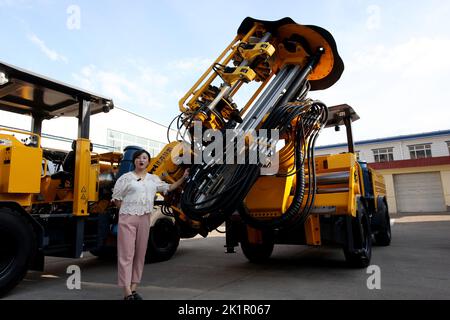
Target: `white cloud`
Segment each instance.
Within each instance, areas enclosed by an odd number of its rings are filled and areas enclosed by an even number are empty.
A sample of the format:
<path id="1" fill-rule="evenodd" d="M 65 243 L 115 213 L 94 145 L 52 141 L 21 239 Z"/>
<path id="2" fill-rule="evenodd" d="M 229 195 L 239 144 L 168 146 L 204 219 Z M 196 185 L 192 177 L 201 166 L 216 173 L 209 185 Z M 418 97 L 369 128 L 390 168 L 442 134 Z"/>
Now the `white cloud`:
<path id="1" fill-rule="evenodd" d="M 178 102 L 197 79 L 211 64 L 211 60 L 202 58 L 187 58 L 173 61 L 161 66 L 153 66 L 139 59 L 125 59 L 119 68 L 114 70 L 106 70 L 94 65 L 86 65 L 72 76 L 80 87 L 112 98 L 116 105 L 162 122 L 169 121 L 179 113 Z"/>
<path id="2" fill-rule="evenodd" d="M 450 112 L 445 103 L 450 100 L 450 92 L 446 87 L 450 80 L 450 62 L 442 58 L 446 52 L 450 52 L 450 39 L 439 36 L 432 37 L 412 37 L 401 42 L 390 46 L 383 44 L 369 46 L 364 48 L 345 59 L 346 69 L 341 80 L 329 89 L 310 93 L 310 97 L 322 99 L 329 106 L 343 103 L 347 103 L 354 107 L 361 117 L 354 127 L 355 140 L 359 140 L 445 129 L 449 129 Z M 151 66 L 142 61 L 125 60 L 119 70 L 106 70 L 93 65 L 88 65 L 82 68 L 73 76 L 81 86 L 92 91 L 111 97 L 117 105 L 164 123 L 174 117 L 178 112 L 178 101 L 186 91 L 197 79 L 199 75 L 209 67 L 211 60 L 200 58 L 187 58 L 174 61 L 161 66 Z M 321 135 L 320 144 L 329 144 L 345 140 L 345 131 L 338 134 L 327 130 Z M 243 101 L 236 101 L 241 105 Z"/>
<path id="3" fill-rule="evenodd" d="M 45 43 L 44 41 L 34 34 L 29 34 L 31 35 L 28 35 L 29 40 L 34 44 L 38 46 L 38 47 L 50 60 L 55 61 L 61 61 L 67 63 L 68 59 L 54 50 L 49 48 Z"/>
<path id="4" fill-rule="evenodd" d="M 382 45 L 374 45 L 358 52 L 345 61 L 346 69 L 340 81 L 330 88 L 322 92 L 312 92 L 309 96 L 321 98 L 328 106 L 344 103 L 350 104 L 362 118 L 354 124 L 354 139 L 358 140 L 449 129 L 450 110 L 447 105 L 450 100 L 450 92 L 447 87 L 450 82 L 450 61 L 444 58 L 446 53 L 450 51 L 450 38 L 437 37 L 414 37 L 392 46 Z M 320 138 L 319 144 L 330 144 L 345 141 L 345 134 L 326 132 Z"/>
<path id="5" fill-rule="evenodd" d="M 366 24 L 367 29 L 372 31 L 380 29 L 381 25 L 381 8 L 377 5 L 369 5 L 366 10 L 368 15 L 369 15 L 367 19 Z"/>
<path id="6" fill-rule="evenodd" d="M 157 72 L 150 67 L 134 61 L 129 61 L 124 64 L 122 70 L 104 70 L 94 65 L 88 65 L 82 68 L 79 72 L 72 75 L 81 87 L 86 89 L 112 98 L 116 105 L 137 112 L 147 112 L 167 106 L 167 102 L 171 95 L 168 91 L 169 78 L 165 75 Z"/>
<path id="7" fill-rule="evenodd" d="M 179 71 L 186 72 L 191 72 L 206 71 L 208 67 L 212 64 L 213 60 L 206 58 L 195 57 L 193 58 L 187 58 L 176 60 L 170 63 L 169 66 L 171 68 L 178 69 Z"/>
<path id="8" fill-rule="evenodd" d="M 0 7 L 7 6 L 16 6 L 22 4 L 27 2 L 23 0 L 20 1 L 12 0 L 0 0 Z"/>
<path id="9" fill-rule="evenodd" d="M 357 52 L 347 65 L 350 68 L 355 71 L 359 71 L 369 68 L 376 69 L 380 72 L 389 73 L 394 72 L 407 77 L 413 77 L 428 75 L 433 75 L 436 73 L 442 74 L 447 73 L 450 68 L 450 60 L 443 58 L 450 50 L 450 39 L 442 37 L 434 37 L 430 38 L 424 37 L 414 37 L 403 43 L 390 47 L 383 45 L 378 45 L 370 47 L 363 51 Z"/>

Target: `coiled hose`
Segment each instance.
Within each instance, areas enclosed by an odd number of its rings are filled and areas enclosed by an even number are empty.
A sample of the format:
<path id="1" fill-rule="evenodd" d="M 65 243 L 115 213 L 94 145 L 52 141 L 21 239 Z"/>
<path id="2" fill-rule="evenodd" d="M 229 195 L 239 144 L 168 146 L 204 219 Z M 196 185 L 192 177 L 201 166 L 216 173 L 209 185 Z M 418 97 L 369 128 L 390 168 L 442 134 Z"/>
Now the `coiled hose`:
<path id="1" fill-rule="evenodd" d="M 204 164 L 191 166 L 190 176 L 182 194 L 181 203 L 181 209 L 191 219 L 199 221 L 210 231 L 215 229 L 219 226 L 237 209 L 246 223 L 258 228 L 281 228 L 291 225 L 301 223 L 305 221 L 312 207 L 314 201 L 316 185 L 314 157 L 314 147 L 316 139 L 322 127 L 327 122 L 327 107 L 319 101 L 306 100 L 301 103 L 289 103 L 274 109 L 263 123 L 261 129 L 276 129 L 280 130 L 280 136 L 287 133 L 291 134 L 294 144 L 295 170 L 296 180 L 296 187 L 293 200 L 289 208 L 280 218 L 264 221 L 253 218 L 248 212 L 243 204 L 244 199 L 260 175 L 261 164 L 238 164 L 234 165 L 222 164 L 208 165 Z M 302 205 L 305 194 L 305 163 L 310 175 L 307 200 L 303 209 Z M 294 119 L 298 120 L 294 129 L 290 127 Z M 205 189 L 209 190 L 207 196 L 203 193 Z"/>
<path id="2" fill-rule="evenodd" d="M 295 105 L 289 104 L 274 111 L 264 124 L 266 127 L 272 126 L 271 120 L 278 124 L 278 128 L 281 132 L 286 129 L 285 123 L 289 123 L 296 118 L 298 119 L 297 126 L 293 130 L 295 138 L 294 145 L 296 187 L 291 205 L 280 217 L 269 220 L 260 220 L 251 216 L 244 204 L 241 204 L 238 209 L 241 216 L 246 223 L 258 229 L 276 229 L 293 228 L 300 224 L 304 223 L 308 217 L 314 203 L 316 186 L 316 178 L 314 156 L 314 148 L 316 140 L 322 127 L 326 124 L 328 116 L 328 108 L 322 103 L 316 100 L 307 111 L 305 105 Z M 305 162 L 309 173 L 307 198 L 303 207 L 302 205 L 305 195 Z"/>

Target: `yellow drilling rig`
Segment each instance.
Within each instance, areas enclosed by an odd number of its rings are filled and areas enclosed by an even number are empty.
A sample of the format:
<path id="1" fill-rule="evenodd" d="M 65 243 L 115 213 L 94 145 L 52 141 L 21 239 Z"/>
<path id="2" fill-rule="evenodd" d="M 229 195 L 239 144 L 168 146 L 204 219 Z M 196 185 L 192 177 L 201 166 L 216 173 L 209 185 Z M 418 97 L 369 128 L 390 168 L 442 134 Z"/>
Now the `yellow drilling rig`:
<path id="1" fill-rule="evenodd" d="M 344 68 L 332 35 L 324 29 L 316 26 L 298 24 L 288 17 L 274 22 L 245 18 L 234 39 L 180 101 L 180 113 L 170 125 L 176 124 L 178 132 L 176 141 L 169 142 L 151 162 L 148 170 L 170 183 L 179 179 L 187 167 L 191 171 L 184 187 L 159 201 L 161 210 L 153 215 L 148 248 L 149 260 L 168 260 L 176 252 L 180 238 L 190 238 L 200 234 L 204 236 L 224 224 L 226 228 L 226 249 L 231 253 L 239 243 L 244 254 L 251 262 L 263 262 L 270 257 L 275 244 L 294 244 L 315 246 L 332 245 L 341 247 L 349 264 L 356 267 L 365 267 L 370 263 L 372 242 L 384 246 L 390 245 L 391 233 L 384 181 L 381 176 L 355 157 L 352 133 L 352 122 L 360 118 L 348 104 L 330 107 L 308 97 L 310 91 L 327 89 L 339 80 Z M 85 250 L 101 257 L 115 257 L 117 210 L 110 202 L 112 188 L 120 175 L 133 169 L 132 155 L 139 147 L 128 146 L 123 153 L 112 152 L 101 154 L 94 154 L 89 136 L 90 116 L 113 109 L 112 100 L 0 62 L 0 110 L 32 116 L 32 129 L 28 131 L 0 127 L 0 295 L 6 293 L 21 280 L 29 269 L 42 270 L 45 256 L 55 256 L 79 258 Z M 62 116 L 78 118 L 78 136 L 69 152 L 41 147 L 42 121 Z M 349 152 L 316 157 L 313 148 L 322 128 L 346 126 Z M 241 91 L 251 96 L 243 102 L 238 102 Z M 57 165 L 57 173 L 49 174 L 49 164 Z"/>

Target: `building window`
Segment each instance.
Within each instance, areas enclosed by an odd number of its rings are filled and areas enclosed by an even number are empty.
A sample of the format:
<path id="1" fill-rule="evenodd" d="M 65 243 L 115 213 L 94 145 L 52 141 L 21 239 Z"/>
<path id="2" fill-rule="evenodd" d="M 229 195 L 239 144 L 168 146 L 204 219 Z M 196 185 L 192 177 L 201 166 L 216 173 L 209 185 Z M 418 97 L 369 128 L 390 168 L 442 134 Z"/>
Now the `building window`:
<path id="1" fill-rule="evenodd" d="M 447 141 L 447 145 L 449 154 L 450 156 L 450 141 Z"/>
<path id="2" fill-rule="evenodd" d="M 161 142 L 150 139 L 129 134 L 109 129 L 108 128 L 107 133 L 107 144 L 114 148 L 114 151 L 123 152 L 124 148 L 128 146 L 136 146 L 141 147 L 148 151 L 152 157 L 158 155 L 160 151 L 164 148 L 165 144 Z"/>
<path id="3" fill-rule="evenodd" d="M 375 162 L 385 162 L 392 161 L 394 160 L 393 153 L 393 148 L 384 148 L 380 149 L 374 149 L 372 150 L 374 155 Z"/>
<path id="4" fill-rule="evenodd" d="M 409 146 L 410 158 L 413 159 L 429 158 L 432 157 L 431 148 L 431 144 L 423 144 L 421 145 L 417 145 Z"/>

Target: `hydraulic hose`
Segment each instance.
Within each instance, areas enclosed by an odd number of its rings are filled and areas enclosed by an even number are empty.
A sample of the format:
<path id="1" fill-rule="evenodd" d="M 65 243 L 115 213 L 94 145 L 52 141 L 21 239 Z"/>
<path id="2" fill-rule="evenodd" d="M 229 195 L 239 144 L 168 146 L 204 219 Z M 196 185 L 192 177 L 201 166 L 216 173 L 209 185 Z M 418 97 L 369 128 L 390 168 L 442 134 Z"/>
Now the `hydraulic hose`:
<path id="1" fill-rule="evenodd" d="M 314 102 L 313 106 L 301 121 L 301 125 L 297 126 L 295 135 L 296 139 L 295 156 L 296 180 L 296 187 L 292 203 L 286 211 L 278 218 L 267 220 L 260 220 L 251 216 L 243 203 L 238 209 L 241 216 L 246 223 L 258 229 L 278 229 L 289 228 L 305 222 L 312 208 L 314 202 L 316 186 L 316 182 L 314 156 L 314 146 L 321 127 L 327 122 L 327 109 L 325 105 L 319 102 Z M 305 160 L 308 169 L 309 177 L 308 195 L 304 206 L 302 207 L 305 194 Z M 290 120 L 301 110 L 292 110 L 289 106 L 286 108 L 280 108 L 279 111 L 289 115 Z M 304 140 L 308 140 L 306 147 L 306 160 L 303 154 Z M 310 134 L 306 137 L 303 136 L 305 128 L 302 126 L 306 126 L 306 133 Z M 264 126 L 271 126 L 267 122 L 272 120 L 270 116 Z M 282 115 L 275 115 L 274 119 L 279 120 Z M 318 129 L 310 126 L 315 126 L 319 125 Z"/>
<path id="2" fill-rule="evenodd" d="M 246 222 L 256 227 L 283 228 L 292 221 L 302 221 L 306 219 L 313 204 L 315 188 L 314 145 L 318 133 L 327 120 L 327 109 L 324 104 L 305 99 L 310 87 L 307 77 L 324 53 L 322 47 L 310 59 L 303 69 L 298 66 L 285 66 L 274 80 L 272 86 L 266 90 L 252 108 L 252 112 L 247 116 L 239 127 L 245 133 L 259 123 L 259 128 L 268 130 L 275 129 L 279 130 L 280 135 L 286 134 L 291 135 L 294 142 L 294 148 L 296 183 L 294 198 L 289 208 L 281 217 L 267 221 L 257 220 L 247 213 L 243 205 L 244 199 L 260 175 L 261 163 L 255 164 L 237 164 L 232 165 L 211 163 L 206 163 L 192 166 L 189 177 L 181 198 L 181 209 L 192 220 L 201 221 L 203 226 L 209 231 L 214 230 L 238 209 Z M 302 208 L 303 201 L 305 194 L 305 163 L 308 169 L 309 181 L 306 205 Z M 299 120 L 292 129 L 291 126 L 295 119 Z M 240 152 L 234 144 L 235 155 Z"/>
<path id="3" fill-rule="evenodd" d="M 295 150 L 296 186 L 292 203 L 280 218 L 264 221 L 251 217 L 242 205 L 244 199 L 260 175 L 260 167 L 256 165 L 214 165 L 210 166 L 196 165 L 191 168 L 191 175 L 182 195 L 182 210 L 190 219 L 202 221 L 210 231 L 215 229 L 231 214 L 238 209 L 245 222 L 257 228 L 282 228 L 306 220 L 312 206 L 316 190 L 315 180 L 314 145 L 320 129 L 327 121 L 327 107 L 318 101 L 304 104 L 287 104 L 276 109 L 271 113 L 263 124 L 262 129 L 278 129 L 282 135 L 290 129 L 294 132 L 293 136 L 295 140 Z M 212 190 L 211 194 L 207 196 L 202 195 L 202 190 L 216 181 L 222 181 L 222 188 L 217 193 L 213 186 L 207 190 Z M 302 209 L 302 205 L 305 195 L 305 163 L 310 176 L 307 199 Z M 299 119 L 296 128 L 289 128 L 292 121 L 297 118 Z"/>

